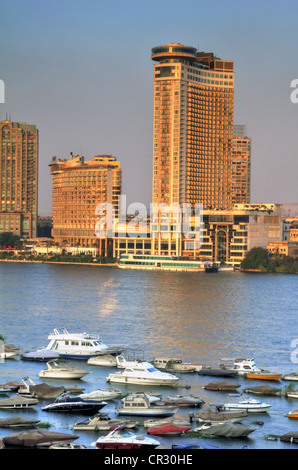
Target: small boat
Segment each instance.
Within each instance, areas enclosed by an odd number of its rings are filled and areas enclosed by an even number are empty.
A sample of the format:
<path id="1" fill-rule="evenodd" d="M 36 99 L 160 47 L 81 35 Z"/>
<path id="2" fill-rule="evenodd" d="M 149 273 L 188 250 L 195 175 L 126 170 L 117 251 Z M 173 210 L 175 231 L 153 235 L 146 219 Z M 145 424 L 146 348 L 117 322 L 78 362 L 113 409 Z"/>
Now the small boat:
<path id="1" fill-rule="evenodd" d="M 290 411 L 287 416 L 289 417 L 287 418 L 294 419 L 298 419 L 298 409 L 294 409 Z"/>
<path id="2" fill-rule="evenodd" d="M 282 378 L 282 374 L 270 372 L 268 371 L 262 371 L 260 372 L 253 372 L 245 374 L 246 378 L 248 379 L 261 380 L 278 381 Z"/>
<path id="3" fill-rule="evenodd" d="M 69 333 L 64 327 L 61 332 L 58 329 L 54 329 L 52 333 L 49 334 L 48 338 L 50 341 L 46 349 L 54 351 L 59 353 L 59 357 L 71 359 L 82 359 L 86 360 L 93 356 L 98 356 L 109 352 L 108 345 L 104 344 L 98 335 L 83 333 Z"/>
<path id="4" fill-rule="evenodd" d="M 180 419 L 173 417 L 167 417 L 169 418 L 155 419 L 144 420 L 143 425 L 146 428 L 150 428 L 154 426 L 160 426 L 166 424 L 170 424 L 168 423 L 186 426 L 189 426 L 190 422 L 190 421 Z"/>
<path id="5" fill-rule="evenodd" d="M 98 366 L 111 367 L 113 367 L 117 365 L 116 359 L 117 355 L 116 357 L 110 354 L 104 354 L 102 355 L 91 357 L 87 360 L 87 364 Z"/>
<path id="6" fill-rule="evenodd" d="M 177 412 L 178 408 L 177 406 L 166 405 L 157 403 L 151 404 L 149 400 L 145 394 L 138 393 L 129 395 L 121 400 L 122 406 L 117 407 L 116 409 L 119 415 L 124 415 L 147 416 L 161 416 L 159 417 L 168 416 L 173 416 Z"/>
<path id="7" fill-rule="evenodd" d="M 250 398 L 242 400 L 240 402 L 236 403 L 227 403 L 222 406 L 223 411 L 232 410 L 244 410 L 250 413 L 251 412 L 257 413 L 262 412 L 266 412 L 271 408 L 271 404 L 264 403 L 258 400 L 252 399 L 253 398 Z"/>
<path id="8" fill-rule="evenodd" d="M 298 381 L 298 373 L 291 373 L 289 374 L 284 374 L 282 378 L 283 380 L 290 381 Z"/>
<path id="9" fill-rule="evenodd" d="M 286 442 L 298 444 L 298 432 L 295 432 L 291 431 L 281 436 L 280 439 L 281 441 Z"/>
<path id="10" fill-rule="evenodd" d="M 223 364 L 219 366 L 225 370 L 232 370 L 237 371 L 239 375 L 245 375 L 246 373 L 253 372 L 260 372 L 260 370 L 255 364 L 254 358 L 247 359 L 242 359 L 240 358 L 233 360 L 233 365 Z M 227 359 L 223 358 L 220 360 L 224 362 L 226 361 L 230 361 L 232 359 Z"/>
<path id="11" fill-rule="evenodd" d="M 246 393 L 251 393 L 259 395 L 282 396 L 282 390 L 279 388 L 273 387 L 266 385 L 260 385 L 262 386 L 248 387 L 243 390 Z"/>
<path id="12" fill-rule="evenodd" d="M 6 387 L 0 387 L 0 396 L 9 395 L 9 394 L 11 391 L 11 389 Z"/>
<path id="13" fill-rule="evenodd" d="M 39 373 L 39 377 L 44 378 L 67 379 L 80 379 L 86 375 L 90 373 L 90 371 L 79 369 L 74 369 L 64 366 L 60 366 L 54 361 L 49 361 L 51 362 L 47 362 L 47 365 L 48 369 L 41 370 Z M 54 367 L 51 365 L 54 364 Z"/>
<path id="14" fill-rule="evenodd" d="M 45 349 L 40 349 L 40 350 L 28 352 L 21 355 L 21 359 L 25 361 L 26 361 L 47 362 L 51 360 L 54 360 L 59 358 L 59 353 L 57 352 Z"/>
<path id="15" fill-rule="evenodd" d="M 64 393 L 53 402 L 49 404 L 42 408 L 43 411 L 64 412 L 92 413 L 96 413 L 97 412 L 104 407 L 107 403 L 103 401 L 98 401 L 84 400 L 79 397 L 72 397 L 68 394 Z"/>
<path id="16" fill-rule="evenodd" d="M 107 380 L 108 382 L 123 383 L 139 384 L 146 385 L 161 385 L 174 386 L 178 384 L 179 378 L 175 376 L 168 373 L 162 372 L 156 369 L 151 363 L 145 362 L 140 362 L 137 366 L 133 367 L 128 367 L 121 372 L 113 373 L 109 374 Z"/>
<path id="17" fill-rule="evenodd" d="M 91 444 L 94 447 L 101 449 L 145 449 L 156 448 L 160 443 L 156 440 L 146 436 L 140 435 L 136 435 L 128 431 L 124 431 L 119 427 L 112 431 L 106 436 L 99 437 L 96 441 Z"/>
<path id="18" fill-rule="evenodd" d="M 81 422 L 78 422 L 74 424 L 73 430 L 78 431 L 86 430 L 87 431 L 111 431 L 120 425 L 127 428 L 135 428 L 139 424 L 138 421 L 110 418 L 108 414 L 102 413 L 98 413 L 93 417 Z"/>
<path id="19" fill-rule="evenodd" d="M 47 447 L 52 445 L 56 443 L 69 443 L 73 441 L 79 437 L 79 436 L 58 432 L 55 432 L 40 430 L 34 430 L 21 433 L 15 433 L 5 437 L 3 439 L 5 446 L 40 447 Z"/>
<path id="20" fill-rule="evenodd" d="M 298 399 L 298 390 L 289 390 L 285 392 L 286 397 L 296 399 Z"/>
<path id="21" fill-rule="evenodd" d="M 248 416 L 247 410 L 224 411 L 219 410 L 221 409 L 216 409 L 215 411 L 211 410 L 206 410 L 198 412 L 194 417 L 195 421 L 206 423 L 222 423 L 227 421 L 234 422 L 239 422 L 243 419 Z"/>
<path id="22" fill-rule="evenodd" d="M 196 397 L 192 395 L 185 395 L 187 396 L 181 395 L 170 395 L 164 400 L 166 405 L 176 405 L 180 407 L 201 407 L 204 402 L 200 397 Z"/>
<path id="23" fill-rule="evenodd" d="M 83 399 L 87 401 L 90 400 L 102 400 L 107 401 L 119 398 L 119 397 L 124 393 L 119 390 L 113 389 L 106 388 L 108 389 L 101 389 L 93 391 L 88 393 L 80 394 L 79 396 Z"/>
<path id="24" fill-rule="evenodd" d="M 205 272 L 208 273 L 217 273 L 219 269 L 219 267 L 217 263 L 211 262 L 206 262 L 204 263 L 205 267 Z"/>
<path id="25" fill-rule="evenodd" d="M 15 381 L 11 381 L 9 382 L 0 384 L 1 387 L 4 388 L 8 388 L 12 391 L 17 391 L 23 384 L 21 382 Z"/>
<path id="26" fill-rule="evenodd" d="M 182 373 L 192 373 L 201 369 L 202 367 L 201 365 L 197 364 L 184 363 L 183 364 L 182 359 L 176 358 L 171 358 L 155 357 L 152 362 L 155 367 L 159 369 L 164 369 L 168 371 L 172 371 Z"/>
<path id="27" fill-rule="evenodd" d="M 36 426 L 40 421 L 41 420 L 31 418 L 27 418 L 22 416 L 18 416 L 14 417 L 4 418 L 0 419 L 0 428 L 22 428 L 27 427 L 32 428 Z"/>
<path id="28" fill-rule="evenodd" d="M 0 350 L 0 359 L 9 359 L 13 358 L 19 354 L 20 350 L 19 348 L 12 344 L 8 344 L 6 342 Z"/>
<path id="29" fill-rule="evenodd" d="M 234 423 L 227 421 L 223 423 L 210 424 L 212 423 L 206 423 L 201 426 L 194 429 L 194 431 L 199 433 L 205 437 L 223 437 L 242 438 L 246 437 L 256 429 L 244 425 L 240 423 Z"/>
<path id="30" fill-rule="evenodd" d="M 32 398 L 26 398 L 19 396 L 21 397 L 15 397 L 7 399 L 1 399 L 0 402 L 0 408 L 3 409 L 26 409 L 31 408 L 38 404 L 39 403 L 38 399 Z"/>
<path id="31" fill-rule="evenodd" d="M 50 446 L 49 449 L 54 449 L 54 450 L 58 449 L 65 450 L 73 450 L 82 449 L 86 449 L 86 446 L 82 444 L 64 443 L 58 443 Z"/>
<path id="32" fill-rule="evenodd" d="M 220 382 L 212 382 L 204 386 L 203 388 L 207 390 L 214 391 L 233 391 L 238 390 L 236 389 L 240 387 L 240 384 L 229 382 L 222 381 Z"/>
<path id="33" fill-rule="evenodd" d="M 181 423 L 175 422 L 171 422 L 167 423 L 164 423 L 155 425 L 150 427 L 147 431 L 148 434 L 153 435 L 180 435 L 192 429 L 192 427 L 189 423 L 186 425 Z"/>
<path id="34" fill-rule="evenodd" d="M 226 370 L 222 368 L 202 367 L 198 372 L 199 375 L 215 376 L 226 377 L 236 377 L 238 376 L 238 372 L 235 370 Z"/>

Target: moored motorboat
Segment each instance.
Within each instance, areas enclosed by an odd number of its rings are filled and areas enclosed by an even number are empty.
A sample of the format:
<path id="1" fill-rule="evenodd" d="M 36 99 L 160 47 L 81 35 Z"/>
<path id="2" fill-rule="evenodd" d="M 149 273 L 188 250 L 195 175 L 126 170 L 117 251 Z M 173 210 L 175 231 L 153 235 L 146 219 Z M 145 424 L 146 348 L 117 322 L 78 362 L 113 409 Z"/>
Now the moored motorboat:
<path id="1" fill-rule="evenodd" d="M 160 443 L 158 441 L 147 436 L 140 435 L 136 435 L 132 433 L 127 431 L 123 431 L 120 427 L 112 431 L 106 436 L 101 436 L 94 442 L 90 445 L 99 449 L 145 449 L 156 448 Z"/>
<path id="2" fill-rule="evenodd" d="M 245 375 L 246 373 L 253 372 L 259 372 L 260 370 L 255 364 L 254 358 L 247 359 L 243 359 L 239 358 L 233 360 L 233 365 L 225 364 L 220 364 L 220 367 L 225 370 L 232 370 L 236 371 L 239 375 Z M 222 362 L 229 361 L 231 360 L 229 359 L 222 358 L 221 360 Z"/>
<path id="3" fill-rule="evenodd" d="M 90 371 L 79 369 L 70 368 L 65 366 L 60 366 L 54 361 L 48 361 L 47 364 L 48 369 L 41 370 L 39 373 L 39 377 L 43 378 L 66 379 L 80 379 L 90 373 Z"/>
<path id="4" fill-rule="evenodd" d="M 292 410 L 287 414 L 288 418 L 293 419 L 298 419 L 298 409 L 294 409 Z"/>
<path id="5" fill-rule="evenodd" d="M 3 409 L 26 409 L 31 408 L 38 404 L 39 403 L 38 399 L 32 398 L 27 398 L 23 397 L 19 396 L 21 397 L 16 397 L 5 399 L 1 399 L 0 402 L 0 408 Z"/>
<path id="6" fill-rule="evenodd" d="M 282 442 L 286 442 L 298 444 L 298 432 L 292 431 L 289 432 L 281 436 L 280 439 Z"/>
<path id="7" fill-rule="evenodd" d="M 251 393 L 259 395 L 260 395 L 281 396 L 283 392 L 282 393 L 282 389 L 276 387 L 272 387 L 267 385 L 259 385 L 261 386 L 248 387 L 243 390 L 246 393 Z"/>
<path id="8" fill-rule="evenodd" d="M 168 423 L 164 423 L 155 425 L 148 428 L 147 433 L 151 435 L 180 435 L 192 429 L 192 426 L 188 423 L 189 424 L 184 424 L 176 422 L 170 422 Z"/>
<path id="9" fill-rule="evenodd" d="M 36 427 L 36 426 L 40 421 L 39 419 L 29 418 L 28 418 L 21 416 L 14 416 L 16 417 L 12 417 L 4 418 L 0 419 L 0 428 L 22 428 L 27 427 L 31 428 Z"/>
<path id="10" fill-rule="evenodd" d="M 227 370 L 222 368 L 202 367 L 198 372 L 199 375 L 215 376 L 224 377 L 234 377 L 238 376 L 238 372 L 235 370 Z"/>
<path id="11" fill-rule="evenodd" d="M 5 446 L 9 446 L 38 447 L 47 447 L 56 443 L 69 443 L 73 441 L 79 437 L 79 436 L 58 432 L 55 432 L 40 430 L 34 430 L 21 433 L 15 433 L 5 437 L 3 439 Z"/>
<path id="12" fill-rule="evenodd" d="M 7 387 L 0 387 L 0 396 L 9 395 L 11 391 L 11 389 Z"/>
<path id="13" fill-rule="evenodd" d="M 9 359 L 13 358 L 19 354 L 20 350 L 19 348 L 12 344 L 9 344 L 1 342 L 0 345 L 0 359 Z"/>
<path id="14" fill-rule="evenodd" d="M 199 407 L 203 405 L 204 403 L 204 399 L 203 401 L 200 397 L 196 397 L 192 395 L 185 395 L 187 396 L 181 395 L 170 395 L 164 400 L 166 405 L 176 405 L 180 407 Z"/>
<path id="15" fill-rule="evenodd" d="M 102 355 L 91 357 L 87 360 L 87 364 L 91 365 L 107 367 L 113 367 L 117 365 L 116 358 L 118 356 L 114 356 L 110 354 L 104 354 Z"/>
<path id="16" fill-rule="evenodd" d="M 298 373 L 290 373 L 288 374 L 284 374 L 282 378 L 283 380 L 290 381 L 298 381 Z"/>
<path id="17" fill-rule="evenodd" d="M 148 397 L 144 394 L 139 393 L 129 395 L 121 400 L 122 404 L 118 407 L 116 409 L 119 415 L 152 416 L 173 416 L 177 412 L 178 408 L 177 406 L 167 405 L 155 403 L 153 404 L 150 403 Z"/>
<path id="18" fill-rule="evenodd" d="M 143 426 L 146 428 L 150 428 L 154 426 L 158 426 L 166 424 L 173 423 L 178 425 L 189 426 L 190 422 L 189 420 L 176 418 L 175 416 L 173 416 L 169 417 L 160 419 L 150 419 L 146 420 L 143 422 Z"/>
<path id="19" fill-rule="evenodd" d="M 212 410 L 210 409 L 208 410 L 199 411 L 194 417 L 194 420 L 199 422 L 208 423 L 219 423 L 228 421 L 233 422 L 239 422 L 243 419 L 248 416 L 247 410 L 243 410 L 223 411 L 219 409 Z"/>
<path id="20" fill-rule="evenodd" d="M 245 375 L 247 379 L 260 380 L 278 381 L 282 378 L 282 374 L 278 373 L 271 372 L 267 371 L 262 371 L 258 372 L 254 372 L 246 373 Z"/>
<path id="21" fill-rule="evenodd" d="M 169 371 L 177 372 L 182 373 L 192 373 L 201 369 L 202 367 L 201 365 L 197 364 L 184 363 L 183 364 L 182 359 L 178 358 L 162 357 L 155 357 L 152 362 L 155 367 L 159 369 L 163 369 Z"/>
<path id="22" fill-rule="evenodd" d="M 73 429 L 73 430 L 78 431 L 86 430 L 89 431 L 110 431 L 121 425 L 122 426 L 128 428 L 135 428 L 139 424 L 138 421 L 121 419 L 111 418 L 105 413 L 99 413 L 85 421 L 75 423 Z"/>
<path id="23" fill-rule="evenodd" d="M 59 358 L 59 353 L 51 350 L 44 349 L 40 349 L 40 350 L 28 352 L 21 355 L 21 359 L 25 361 L 26 361 L 47 362 L 51 360 L 54 360 Z"/>
<path id="24" fill-rule="evenodd" d="M 102 400 L 106 401 L 113 400 L 120 397 L 120 396 L 124 393 L 119 390 L 113 389 L 106 388 L 108 389 L 99 389 L 91 392 L 78 395 L 83 399 L 87 401 L 90 400 Z"/>
<path id="25" fill-rule="evenodd" d="M 239 423 L 234 423 L 227 421 L 223 423 L 210 424 L 212 423 L 206 423 L 194 429 L 194 432 L 198 432 L 200 434 L 205 437 L 230 437 L 237 438 L 235 437 L 241 438 L 246 437 L 256 429 Z"/>
<path id="26" fill-rule="evenodd" d="M 237 403 L 226 403 L 222 405 L 222 409 L 225 411 L 230 410 L 244 410 L 248 412 L 249 413 L 253 412 L 256 413 L 262 412 L 266 412 L 270 409 L 272 405 L 251 398 L 247 398 L 247 399 L 242 400 Z"/>
<path id="27" fill-rule="evenodd" d="M 235 383 L 231 382 L 222 381 L 218 382 L 212 382 L 204 386 L 203 388 L 210 391 L 236 391 L 240 386 L 240 384 Z"/>
<path id="28" fill-rule="evenodd" d="M 128 367 L 121 372 L 112 373 L 108 375 L 107 381 L 117 383 L 126 383 L 148 385 L 163 385 L 174 386 L 178 384 L 179 378 L 171 374 L 159 371 L 151 363 L 145 362 L 140 362 L 137 366 L 133 367 Z"/>
<path id="29" fill-rule="evenodd" d="M 98 412 L 101 409 L 108 403 L 103 401 L 98 401 L 84 400 L 81 398 L 76 396 L 72 397 L 66 393 L 58 397 L 54 402 L 49 404 L 42 408 L 43 411 L 64 412 L 94 413 Z"/>

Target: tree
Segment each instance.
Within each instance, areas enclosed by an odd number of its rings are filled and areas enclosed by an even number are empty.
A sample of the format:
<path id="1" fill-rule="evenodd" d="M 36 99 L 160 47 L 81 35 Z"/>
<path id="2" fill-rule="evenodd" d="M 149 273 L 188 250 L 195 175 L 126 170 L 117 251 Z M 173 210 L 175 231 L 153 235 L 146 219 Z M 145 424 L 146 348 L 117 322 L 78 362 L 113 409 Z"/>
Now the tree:
<path id="1" fill-rule="evenodd" d="M 269 253 L 267 249 L 260 247 L 254 247 L 247 253 L 246 258 L 242 261 L 241 266 L 244 269 L 254 269 L 267 268 L 268 265 L 270 260 L 269 255 Z"/>

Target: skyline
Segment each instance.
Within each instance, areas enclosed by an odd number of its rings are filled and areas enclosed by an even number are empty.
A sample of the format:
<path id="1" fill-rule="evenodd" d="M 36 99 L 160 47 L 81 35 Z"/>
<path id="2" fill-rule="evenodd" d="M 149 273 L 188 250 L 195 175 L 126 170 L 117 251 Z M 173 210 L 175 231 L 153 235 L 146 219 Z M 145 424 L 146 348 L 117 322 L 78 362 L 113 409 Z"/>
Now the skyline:
<path id="1" fill-rule="evenodd" d="M 18 0 L 13 3 L 3 0 L 0 24 L 1 49 L 0 78 L 5 84 L 5 103 L 0 103 L 0 121 L 10 116 L 13 121 L 35 124 L 39 131 L 39 215 L 51 213 L 52 200 L 51 179 L 49 166 L 52 156 L 68 158 L 70 152 L 83 155 L 89 160 L 98 154 L 111 154 L 119 160 L 123 171 L 123 193 L 127 195 L 128 203 L 139 202 L 149 205 L 152 197 L 153 109 L 153 63 L 151 59 L 151 48 L 175 41 L 208 52 L 213 52 L 221 58 L 234 61 L 235 79 L 234 124 L 244 124 L 252 141 L 251 202 L 297 203 L 297 120 L 298 105 L 291 102 L 291 82 L 298 77 L 298 71 L 295 64 L 298 23 L 298 5 L 291 1 L 284 2 L 272 1 L 268 10 L 268 2 L 250 2 L 249 7 L 233 0 L 223 4 L 217 0 L 206 4 L 189 0 L 185 1 L 181 12 L 181 2 L 164 0 L 160 3 L 128 1 L 124 4 L 115 0 L 106 4 L 101 1 L 76 1 L 59 3 L 55 0 L 48 6 L 32 0 L 25 3 Z"/>

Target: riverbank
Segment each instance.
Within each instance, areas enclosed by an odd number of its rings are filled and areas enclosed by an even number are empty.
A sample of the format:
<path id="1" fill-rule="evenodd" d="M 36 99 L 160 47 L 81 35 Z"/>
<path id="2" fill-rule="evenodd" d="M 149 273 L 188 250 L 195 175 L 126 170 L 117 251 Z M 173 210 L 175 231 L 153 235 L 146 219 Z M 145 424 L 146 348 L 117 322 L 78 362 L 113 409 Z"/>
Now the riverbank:
<path id="1" fill-rule="evenodd" d="M 28 263 L 45 264 L 50 264 L 77 265 L 95 266 L 104 267 L 118 267 L 117 263 L 99 263 L 95 262 L 93 263 L 85 262 L 87 263 L 72 261 L 74 262 L 59 261 L 55 261 L 35 260 L 23 260 L 25 259 L 18 260 L 14 260 L 0 259 L 0 262 L 7 263 L 25 263 L 30 264 Z"/>

